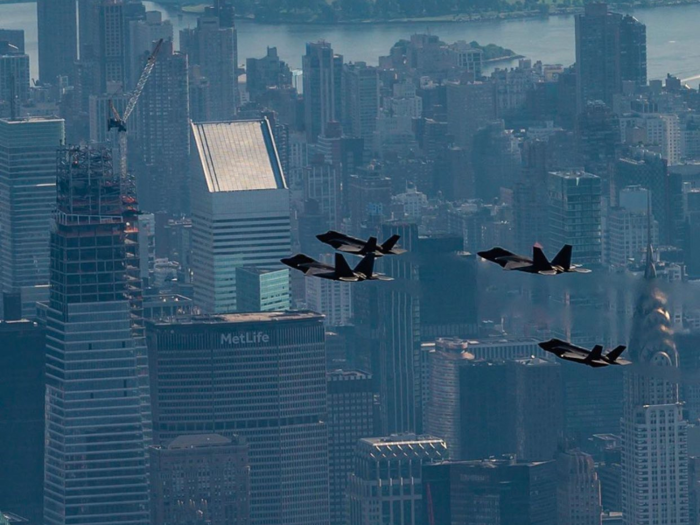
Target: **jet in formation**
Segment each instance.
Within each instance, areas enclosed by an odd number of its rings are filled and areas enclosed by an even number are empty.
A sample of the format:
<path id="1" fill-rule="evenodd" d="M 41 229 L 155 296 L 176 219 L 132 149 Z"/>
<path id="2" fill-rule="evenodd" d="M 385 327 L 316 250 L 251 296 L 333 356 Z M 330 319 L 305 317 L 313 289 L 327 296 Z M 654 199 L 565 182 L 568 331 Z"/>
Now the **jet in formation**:
<path id="1" fill-rule="evenodd" d="M 591 270 L 582 268 L 578 265 L 571 265 L 572 246 L 567 244 L 560 251 L 551 262 L 546 257 L 541 247 L 537 245 L 533 246 L 533 256 L 530 258 L 520 255 L 514 254 L 500 247 L 496 247 L 487 251 L 478 252 L 479 256 L 491 262 L 498 264 L 506 270 L 510 270 L 545 275 L 556 275 L 564 273 L 590 273 Z"/>
<path id="2" fill-rule="evenodd" d="M 379 273 L 374 272 L 375 255 L 372 253 L 366 254 L 354 269 L 350 267 L 342 254 L 335 253 L 335 267 L 318 261 L 306 255 L 302 254 L 298 254 L 288 258 L 281 259 L 282 263 L 294 269 L 301 271 L 306 275 L 326 279 L 343 282 L 356 282 L 372 280 L 387 281 L 393 280 L 392 278 Z"/>
<path id="3" fill-rule="evenodd" d="M 351 254 L 363 256 L 370 254 L 374 254 L 377 259 L 386 255 L 400 255 L 407 252 L 406 250 L 395 247 L 400 237 L 399 235 L 394 235 L 381 244 L 377 244 L 377 237 L 371 237 L 366 241 L 359 239 L 332 230 L 316 236 L 322 242 L 331 246 L 338 251 Z"/>
<path id="4" fill-rule="evenodd" d="M 547 352 L 551 353 L 564 360 L 570 361 L 586 365 L 594 368 L 605 367 L 611 365 L 631 365 L 630 361 L 619 358 L 626 348 L 625 346 L 618 346 L 603 356 L 603 347 L 599 345 L 594 346 L 593 350 L 588 350 L 558 339 L 552 339 L 546 342 L 538 343 L 540 347 Z"/>

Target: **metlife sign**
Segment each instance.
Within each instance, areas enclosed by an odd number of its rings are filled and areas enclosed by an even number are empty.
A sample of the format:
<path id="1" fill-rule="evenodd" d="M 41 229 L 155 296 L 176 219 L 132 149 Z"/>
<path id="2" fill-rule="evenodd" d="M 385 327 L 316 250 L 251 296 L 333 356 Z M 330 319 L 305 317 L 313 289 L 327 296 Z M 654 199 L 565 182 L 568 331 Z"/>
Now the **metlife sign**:
<path id="1" fill-rule="evenodd" d="M 261 331 L 236 332 L 220 333 L 220 345 L 224 347 L 232 347 L 248 345 L 253 345 L 268 344 L 271 339 L 269 335 Z"/>

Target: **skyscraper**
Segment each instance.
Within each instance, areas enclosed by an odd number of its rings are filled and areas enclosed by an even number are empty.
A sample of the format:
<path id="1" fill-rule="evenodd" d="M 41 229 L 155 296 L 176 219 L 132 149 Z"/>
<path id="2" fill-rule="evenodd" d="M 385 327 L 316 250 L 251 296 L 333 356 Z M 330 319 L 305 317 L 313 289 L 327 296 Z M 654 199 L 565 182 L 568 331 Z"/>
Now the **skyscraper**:
<path id="1" fill-rule="evenodd" d="M 193 120 L 200 122 L 205 121 L 224 121 L 232 119 L 236 115 L 239 102 L 237 66 L 238 62 L 237 32 L 235 27 L 225 27 L 218 16 L 203 16 L 198 19 L 196 28 L 182 30 L 180 34 L 180 50 L 188 56 L 193 84 L 199 84 L 202 79 L 206 81 L 208 88 L 208 102 L 205 113 L 193 114 Z"/>
<path id="2" fill-rule="evenodd" d="M 33 318 L 36 314 L 35 302 L 48 299 L 49 267 L 49 228 L 51 213 L 56 201 L 56 149 L 62 146 L 64 141 L 64 121 L 60 119 L 47 119 L 34 118 L 25 120 L 0 120 L 0 221 L 2 232 L 0 239 L 0 273 L 3 293 L 21 293 L 24 317 Z"/>
<path id="3" fill-rule="evenodd" d="M 130 228 L 122 202 L 123 194 L 119 175 L 113 168 L 109 149 L 82 146 L 62 149 L 58 158 L 58 190 L 57 209 L 51 229 L 50 297 L 47 312 L 46 379 L 46 411 L 44 521 L 46 525 L 91 524 L 147 525 L 149 521 L 149 499 L 146 449 L 148 421 L 144 418 L 140 360 L 142 349 L 133 329 L 138 299 L 130 288 L 130 261 L 134 255 L 127 243 Z"/>
<path id="4" fill-rule="evenodd" d="M 576 16 L 576 55 L 577 105 L 578 111 L 582 111 L 586 103 L 599 100 L 611 106 L 613 96 L 621 91 L 623 80 L 633 81 L 638 85 L 646 85 L 646 27 L 632 17 L 609 12 L 607 4 L 602 2 L 591 2 L 585 6 L 585 13 Z"/>
<path id="5" fill-rule="evenodd" d="M 647 47 L 646 26 L 630 15 L 625 15 L 620 22 L 620 59 L 621 77 L 622 81 L 629 81 L 634 82 L 636 86 L 646 86 L 647 82 Z"/>
<path id="6" fill-rule="evenodd" d="M 230 439 L 217 434 L 196 434 L 177 437 L 165 446 L 150 448 L 150 467 L 153 504 L 152 525 L 161 525 L 177 523 L 206 523 L 212 525 L 250 525 L 250 469 L 247 444 L 244 439 L 236 438 Z"/>
<path id="7" fill-rule="evenodd" d="M 75 0 L 38 0 L 37 5 L 37 13 L 39 52 L 39 69 L 41 82 L 57 85 L 57 77 L 62 76 L 72 77 L 74 73 L 74 64 L 77 58 L 77 23 L 76 4 Z"/>
<path id="8" fill-rule="evenodd" d="M 11 45 L 0 40 L 0 116 L 12 118 L 20 115 L 20 107 L 29 100 L 29 83 L 30 73 L 29 56 L 20 51 Z"/>
<path id="9" fill-rule="evenodd" d="M 447 446 L 443 440 L 431 436 L 411 434 L 399 434 L 386 437 L 363 438 L 358 442 L 355 455 L 355 467 L 348 483 L 348 492 L 350 515 L 347 523 L 351 525 L 380 525 L 386 523 L 397 525 L 412 525 L 422 522 L 423 495 L 422 476 L 423 466 L 445 460 L 448 455 Z"/>
<path id="10" fill-rule="evenodd" d="M 559 451 L 556 456 L 557 486 L 557 525 L 601 525 L 602 508 L 601 503 L 601 489 L 594 462 L 591 456 L 578 450 Z"/>
<path id="11" fill-rule="evenodd" d="M 467 341 L 448 339 L 439 339 L 436 343 L 434 352 L 429 354 L 429 372 L 425 380 L 429 382 L 427 407 L 425 409 L 424 423 L 426 432 L 444 439 L 448 445 L 451 459 L 463 459 L 462 442 L 462 416 L 463 412 L 460 377 L 461 373 L 461 368 L 473 360 L 474 356 L 467 352 L 468 345 Z"/>
<path id="12" fill-rule="evenodd" d="M 30 321 L 18 320 L 0 323 L 0 340 L 2 344 L 0 355 L 0 397 L 3 401 L 0 405 L 0 433 L 2 440 L 0 451 L 0 462 L 4 467 L 4 473 L 0 478 L 0 509 L 27 517 L 33 522 L 40 523 L 42 518 L 44 466 L 44 402 L 45 392 L 44 371 L 46 346 L 45 341 L 45 329 Z"/>
<path id="13" fill-rule="evenodd" d="M 565 244 L 571 244 L 573 248 L 573 256 L 576 263 L 589 264 L 601 263 L 602 251 L 601 212 L 601 179 L 595 175 L 581 171 L 567 171 L 565 172 L 550 172 L 549 177 L 549 244 L 552 250 L 557 250 Z"/>
<path id="14" fill-rule="evenodd" d="M 327 374 L 328 386 L 328 437 L 330 496 L 330 525 L 346 525 L 347 521 L 346 489 L 349 476 L 353 470 L 353 464 L 355 448 L 359 439 L 374 435 L 374 393 L 372 375 L 356 370 L 335 370 Z"/>
<path id="15" fill-rule="evenodd" d="M 651 244 L 647 248 L 647 265 L 634 313 L 633 328 L 630 337 L 629 359 L 637 364 L 659 369 L 660 374 L 644 374 L 637 371 L 625 371 L 622 428 L 622 499 L 623 521 L 624 525 L 675 524 L 681 525 L 690 523 L 689 497 L 688 430 L 679 396 L 679 385 L 674 382 L 672 374 L 662 374 L 662 369 L 671 372 L 678 367 L 678 355 L 673 338 L 673 329 L 666 306 L 666 298 L 657 284 Z"/>
<path id="16" fill-rule="evenodd" d="M 345 95 L 343 99 L 343 121 L 346 135 L 362 138 L 367 149 L 372 146 L 376 122 L 379 111 L 379 81 L 378 70 L 362 62 L 346 64 L 343 69 Z"/>
<path id="17" fill-rule="evenodd" d="M 547 461 L 553 459 L 557 448 L 557 444 L 563 430 L 563 404 L 561 398 L 561 365 L 551 362 L 538 358 L 527 358 L 508 362 L 508 386 L 511 398 L 510 412 L 513 419 L 513 431 L 515 435 L 515 452 L 518 458 L 529 461 Z"/>
<path id="18" fill-rule="evenodd" d="M 152 212 L 165 211 L 172 215 L 178 215 L 188 211 L 190 190 L 188 173 L 189 163 L 190 133 L 188 124 L 189 114 L 188 56 L 174 51 L 172 40 L 163 43 L 157 61 L 137 107 L 138 119 L 138 136 L 137 147 L 144 166 L 137 177 L 139 188 L 139 199 L 142 209 Z M 143 67 L 143 61 L 138 63 Z"/>
<path id="19" fill-rule="evenodd" d="M 268 312 L 174 319 L 147 323 L 147 333 L 156 443 L 163 444 L 179 436 L 206 433 L 218 433 L 228 437 L 239 435 L 248 442 L 251 471 L 251 524 L 256 525 L 327 525 L 329 518 L 328 440 L 326 420 L 326 367 L 323 320 L 321 315 L 308 312 Z"/>
<path id="20" fill-rule="evenodd" d="M 123 0 L 103 0 L 99 7 L 99 27 L 98 40 L 99 50 L 98 54 L 99 86 L 102 93 L 106 93 L 111 85 L 125 87 L 127 62 L 126 51 L 126 39 L 124 8 Z"/>
<path id="21" fill-rule="evenodd" d="M 471 525 L 557 525 L 556 479 L 554 462 L 529 462 L 517 461 L 513 458 L 458 462 L 448 461 L 433 465 L 429 464 L 423 467 L 424 507 L 424 523 Z"/>
<path id="22" fill-rule="evenodd" d="M 342 83 L 343 57 L 334 53 L 330 44 L 326 42 L 307 43 L 306 52 L 302 59 L 303 69 L 303 80 L 305 107 L 305 122 L 307 141 L 314 144 L 320 135 L 325 134 L 326 126 L 329 122 L 340 122 L 342 118 L 342 102 L 343 98 Z"/>
<path id="23" fill-rule="evenodd" d="M 193 249 L 194 295 L 195 302 L 205 313 L 230 313 L 236 311 L 236 267 L 256 266 L 268 269 L 283 268 L 280 259 L 291 252 L 289 195 L 268 120 L 191 124 L 193 145 L 192 182 Z"/>

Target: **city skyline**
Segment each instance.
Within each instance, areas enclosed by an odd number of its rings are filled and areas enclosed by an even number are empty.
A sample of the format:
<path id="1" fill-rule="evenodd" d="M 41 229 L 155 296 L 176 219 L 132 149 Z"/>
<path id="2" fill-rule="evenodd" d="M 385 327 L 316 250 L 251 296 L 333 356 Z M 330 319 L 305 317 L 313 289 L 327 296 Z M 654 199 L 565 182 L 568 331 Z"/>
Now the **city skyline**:
<path id="1" fill-rule="evenodd" d="M 519 21 L 474 22 L 460 34 L 464 7 L 488 19 L 478 1 L 452 5 L 454 21 L 424 30 L 405 21 L 385 26 L 301 26 L 289 41 L 290 21 L 437 14 L 449 1 L 370 3 L 308 5 L 303 13 L 285 0 L 249 5 L 223 0 L 177 17 L 141 0 L 38 2 L 38 36 L 0 25 L 0 348 L 7 346 L 0 375 L 0 427 L 7 436 L 0 494 L 0 522 L 36 525 L 386 525 L 700 525 L 700 387 L 700 229 L 700 90 L 686 84 L 682 70 L 659 79 L 659 59 L 669 68 L 688 60 L 685 41 L 669 54 L 647 9 L 633 15 L 613 2 L 548 8 L 569 19 L 543 16 Z M 556 51 L 523 42 L 522 27 L 557 47 L 552 28 L 568 43 Z M 519 16 L 514 6 L 498 3 L 499 17 Z M 279 15 L 288 19 L 271 34 L 266 27 Z"/>

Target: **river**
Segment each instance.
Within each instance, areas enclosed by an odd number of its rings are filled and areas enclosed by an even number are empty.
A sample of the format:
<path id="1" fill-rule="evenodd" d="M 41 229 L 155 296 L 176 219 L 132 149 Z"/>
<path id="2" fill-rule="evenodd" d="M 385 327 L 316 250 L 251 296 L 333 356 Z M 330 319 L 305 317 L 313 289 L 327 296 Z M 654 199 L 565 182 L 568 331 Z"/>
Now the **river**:
<path id="1" fill-rule="evenodd" d="M 551 64 L 571 64 L 574 60 L 574 20 L 572 16 L 499 21 L 377 24 L 316 25 L 312 24 L 288 25 L 257 24 L 249 21 L 238 21 L 239 62 L 244 63 L 246 57 L 262 57 L 267 46 L 276 46 L 281 57 L 294 68 L 300 68 L 306 42 L 324 40 L 330 42 L 336 51 L 344 55 L 346 61 L 363 61 L 376 65 L 378 56 L 385 55 L 396 41 L 417 32 L 429 32 L 448 42 L 459 40 L 476 41 L 482 44 L 494 43 L 512 49 L 519 54 Z M 700 82 L 700 4 L 639 9 L 632 13 L 647 26 L 649 79 L 662 78 L 668 73 L 680 76 L 696 88 Z M 25 29 L 27 51 L 31 57 L 32 77 L 37 77 L 37 50 L 36 5 L 32 3 L 0 4 L 0 28 Z M 145 1 L 146 9 L 162 11 L 165 17 L 171 19 L 176 30 L 196 25 L 196 15 L 178 13 L 154 2 Z"/>

